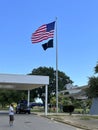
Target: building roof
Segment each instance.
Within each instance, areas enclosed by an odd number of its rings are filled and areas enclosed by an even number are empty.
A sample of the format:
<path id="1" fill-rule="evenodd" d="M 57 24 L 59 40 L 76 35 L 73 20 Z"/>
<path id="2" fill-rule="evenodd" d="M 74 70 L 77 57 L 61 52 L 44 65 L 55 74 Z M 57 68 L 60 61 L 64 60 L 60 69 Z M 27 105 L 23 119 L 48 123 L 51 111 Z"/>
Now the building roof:
<path id="1" fill-rule="evenodd" d="M 0 74 L 0 88 L 10 89 L 19 90 L 29 90 L 40 87 L 44 86 L 49 84 L 49 76 L 45 76 L 31 75 L 24 75 L 10 74 Z"/>
<path id="2" fill-rule="evenodd" d="M 60 91 L 59 93 L 63 93 L 63 94 L 67 92 L 69 93 L 64 95 L 67 97 L 71 97 L 70 96 L 75 98 L 78 99 L 87 99 L 88 97 L 86 95 L 85 89 L 88 88 L 88 85 L 85 85 L 80 87 L 76 86 L 77 87 L 72 86 L 69 88 L 67 88 L 67 90 Z"/>

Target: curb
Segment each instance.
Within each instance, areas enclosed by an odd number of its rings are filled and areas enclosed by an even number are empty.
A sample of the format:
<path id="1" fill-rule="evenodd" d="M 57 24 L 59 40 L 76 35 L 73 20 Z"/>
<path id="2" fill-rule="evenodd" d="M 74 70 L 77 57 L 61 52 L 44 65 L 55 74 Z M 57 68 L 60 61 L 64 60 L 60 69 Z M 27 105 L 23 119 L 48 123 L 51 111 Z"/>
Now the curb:
<path id="1" fill-rule="evenodd" d="M 42 115 L 38 115 L 46 118 L 47 118 L 51 120 L 52 120 L 66 124 L 79 128 L 86 130 L 93 130 L 91 129 L 90 129 L 86 126 L 85 126 L 78 124 L 73 124 L 72 122 L 68 121 L 62 121 L 58 119 L 47 117 L 49 116 Z"/>

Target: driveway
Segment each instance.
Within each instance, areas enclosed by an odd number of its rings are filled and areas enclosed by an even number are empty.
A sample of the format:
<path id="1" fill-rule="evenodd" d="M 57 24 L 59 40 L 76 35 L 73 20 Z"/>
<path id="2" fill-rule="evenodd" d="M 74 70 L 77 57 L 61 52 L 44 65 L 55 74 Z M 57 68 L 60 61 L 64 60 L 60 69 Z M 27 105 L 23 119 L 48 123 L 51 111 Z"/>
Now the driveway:
<path id="1" fill-rule="evenodd" d="M 14 125 L 10 127 L 9 124 L 9 118 L 8 113 L 0 113 L 0 130 L 81 130 L 79 129 L 74 127 L 61 123 L 45 118 L 37 115 L 31 114 L 15 114 L 15 118 Z"/>

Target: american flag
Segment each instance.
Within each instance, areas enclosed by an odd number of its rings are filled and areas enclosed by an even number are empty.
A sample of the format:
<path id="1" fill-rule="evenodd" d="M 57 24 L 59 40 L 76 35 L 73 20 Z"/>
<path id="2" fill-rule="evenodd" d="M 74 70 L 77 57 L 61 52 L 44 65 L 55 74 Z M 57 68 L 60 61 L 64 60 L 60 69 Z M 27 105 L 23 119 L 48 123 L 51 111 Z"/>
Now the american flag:
<path id="1" fill-rule="evenodd" d="M 53 38 L 54 36 L 54 32 L 55 22 L 51 22 L 53 23 L 45 24 L 41 26 L 33 33 L 32 32 L 32 36 L 31 39 L 32 43 L 35 43 L 42 42 L 43 40 L 47 40 L 49 38 Z"/>

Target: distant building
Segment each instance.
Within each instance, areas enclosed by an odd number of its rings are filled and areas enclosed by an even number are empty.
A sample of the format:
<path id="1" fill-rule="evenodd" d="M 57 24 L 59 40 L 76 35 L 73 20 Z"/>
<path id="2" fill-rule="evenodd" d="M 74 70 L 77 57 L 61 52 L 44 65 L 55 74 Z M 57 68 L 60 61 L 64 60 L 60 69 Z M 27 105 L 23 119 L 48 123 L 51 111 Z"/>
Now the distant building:
<path id="1" fill-rule="evenodd" d="M 84 100 L 88 98 L 86 95 L 85 89 L 88 88 L 88 85 L 80 86 L 82 87 L 76 86 L 71 85 L 73 84 L 67 84 L 65 87 L 68 89 L 66 90 L 61 91 L 58 93 L 62 93 L 67 97 L 72 97 L 76 99 Z M 98 98 L 93 98 L 92 103 L 90 110 L 90 113 L 88 114 L 94 115 L 98 115 Z M 69 92 L 68 93 L 68 94 L 65 93 Z"/>
<path id="2" fill-rule="evenodd" d="M 85 99 L 89 98 L 86 96 L 85 89 L 89 87 L 87 85 L 79 87 L 80 86 L 74 86 L 71 84 L 67 84 L 65 87 L 68 89 L 66 90 L 61 91 L 58 93 L 63 93 L 63 94 L 68 92 L 69 93 L 64 95 L 67 97 L 71 97 L 70 96 L 75 98 L 76 99 Z"/>

